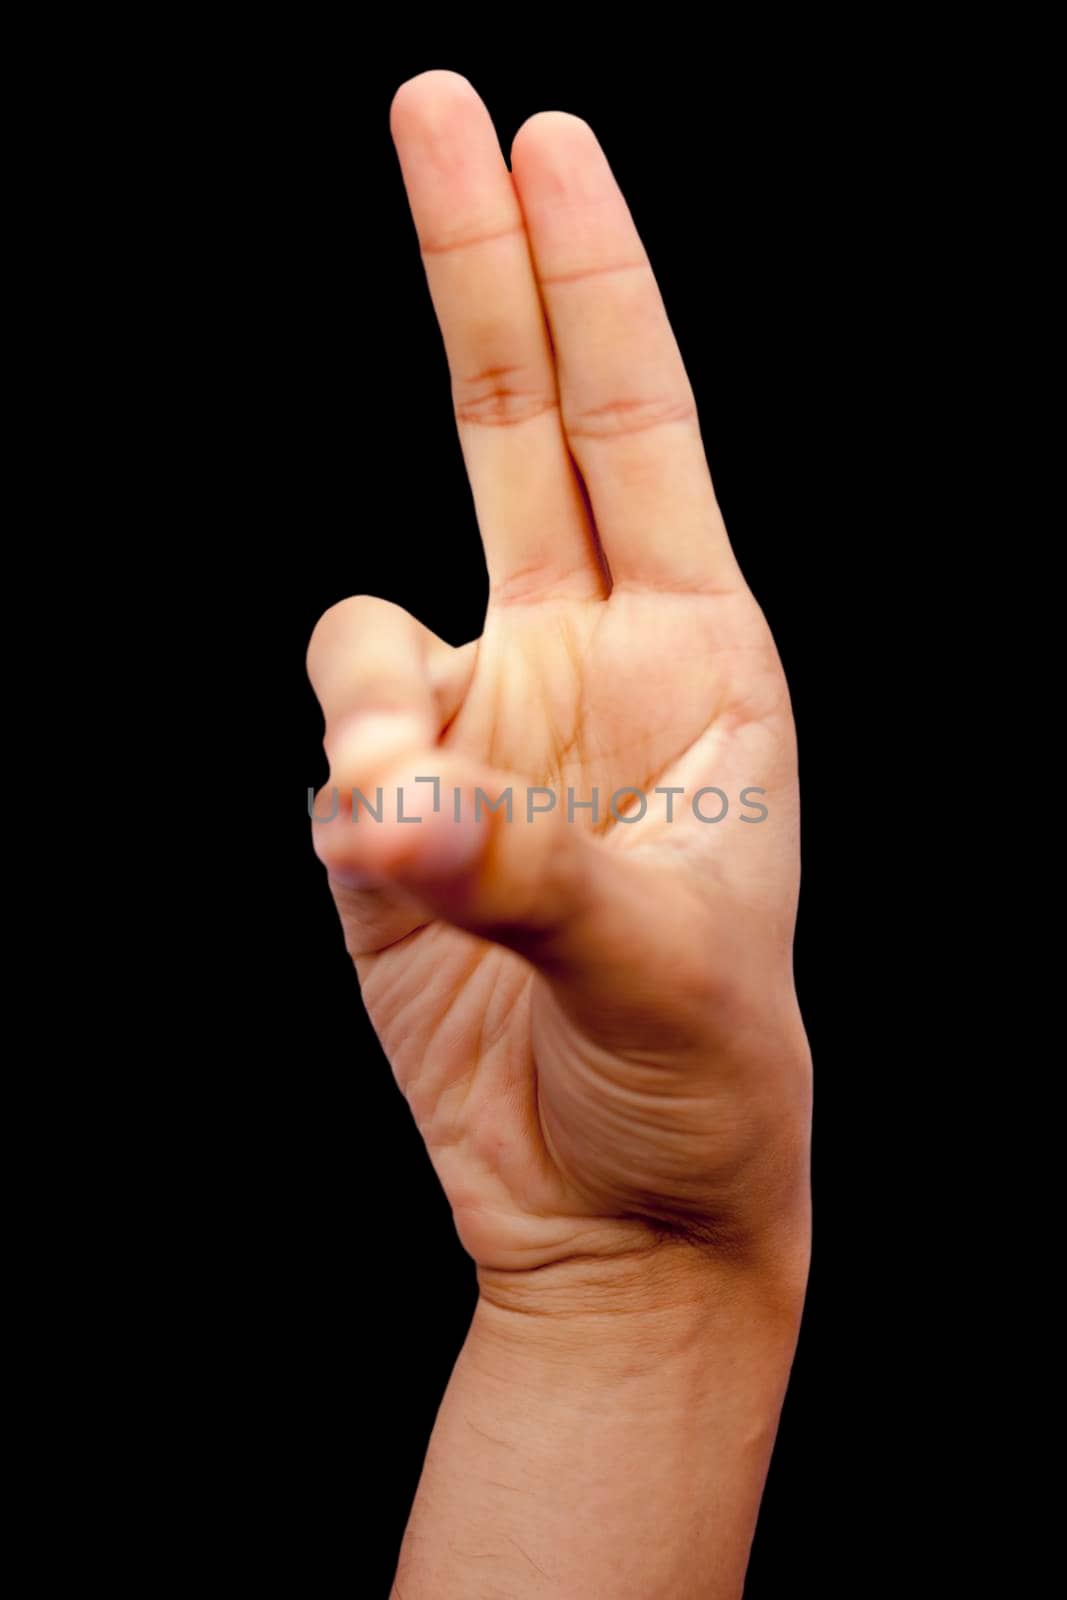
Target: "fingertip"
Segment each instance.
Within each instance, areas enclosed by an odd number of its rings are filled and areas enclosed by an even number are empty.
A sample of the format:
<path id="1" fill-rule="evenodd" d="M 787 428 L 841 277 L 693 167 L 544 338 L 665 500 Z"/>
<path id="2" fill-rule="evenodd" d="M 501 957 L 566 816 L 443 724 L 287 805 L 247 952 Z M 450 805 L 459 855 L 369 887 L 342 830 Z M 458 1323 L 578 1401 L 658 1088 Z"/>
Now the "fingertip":
<path id="1" fill-rule="evenodd" d="M 416 120 L 420 121 L 452 103 L 478 98 L 477 93 L 469 79 L 454 70 L 439 68 L 425 70 L 404 81 L 395 92 L 390 106 L 389 121 L 394 135 Z"/>
<path id="2" fill-rule="evenodd" d="M 591 140 L 597 143 L 595 132 L 587 120 L 575 114 L 560 110 L 542 110 L 532 115 L 523 122 L 512 140 L 510 155 L 513 167 L 517 156 L 521 164 L 529 155 L 539 159 L 546 151 L 562 150 L 579 143 L 585 145 Z"/>

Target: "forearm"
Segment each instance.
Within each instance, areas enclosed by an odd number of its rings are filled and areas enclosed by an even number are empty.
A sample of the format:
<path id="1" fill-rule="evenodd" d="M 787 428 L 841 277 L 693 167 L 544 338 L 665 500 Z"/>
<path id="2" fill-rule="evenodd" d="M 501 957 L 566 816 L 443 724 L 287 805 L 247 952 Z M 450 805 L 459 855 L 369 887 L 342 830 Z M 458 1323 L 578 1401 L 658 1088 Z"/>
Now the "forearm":
<path id="1" fill-rule="evenodd" d="M 721 1267 L 673 1244 L 619 1276 L 615 1263 L 598 1273 L 569 1266 L 543 1285 L 487 1284 L 439 1413 L 401 1555 L 394 1591 L 397 1600 L 518 1600 L 547 1594 L 565 1600 L 735 1600 L 741 1594 L 752 1535 L 795 1345 L 806 1269 L 806 1228 L 799 1228 L 786 1271 Z"/>

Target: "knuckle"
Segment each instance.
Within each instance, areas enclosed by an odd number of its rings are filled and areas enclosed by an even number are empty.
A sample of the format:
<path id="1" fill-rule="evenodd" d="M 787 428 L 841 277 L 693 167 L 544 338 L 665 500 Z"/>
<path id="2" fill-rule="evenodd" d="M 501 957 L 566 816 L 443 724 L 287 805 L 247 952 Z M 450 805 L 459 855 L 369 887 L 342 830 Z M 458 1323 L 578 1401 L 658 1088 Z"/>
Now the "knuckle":
<path id="1" fill-rule="evenodd" d="M 508 426 L 517 424 L 557 407 L 556 394 L 546 392 L 543 386 L 536 383 L 517 366 L 488 367 L 478 373 L 456 380 L 453 391 L 455 415 L 460 424 L 487 426 Z"/>
<path id="2" fill-rule="evenodd" d="M 681 392 L 634 396 L 613 396 L 599 403 L 572 405 L 565 409 L 564 424 L 568 436 L 598 439 L 609 439 L 648 432 L 668 424 L 695 421 L 696 413 L 691 393 Z"/>

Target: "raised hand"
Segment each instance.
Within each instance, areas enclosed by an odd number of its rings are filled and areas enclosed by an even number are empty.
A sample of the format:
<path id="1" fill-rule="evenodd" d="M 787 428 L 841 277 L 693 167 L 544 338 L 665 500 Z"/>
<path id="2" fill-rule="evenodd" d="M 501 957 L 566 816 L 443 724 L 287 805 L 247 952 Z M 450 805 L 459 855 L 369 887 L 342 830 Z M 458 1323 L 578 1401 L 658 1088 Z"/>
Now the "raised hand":
<path id="1" fill-rule="evenodd" d="M 422 1133 L 487 1298 L 509 1306 L 593 1272 L 694 1251 L 738 1269 L 770 1262 L 795 1287 L 806 1272 L 809 1058 L 791 973 L 799 873 L 796 753 L 788 690 L 768 627 L 736 564 L 712 488 L 691 388 L 640 236 L 590 126 L 557 111 L 534 115 L 516 136 L 509 173 L 486 108 L 463 77 L 431 71 L 403 85 L 393 103 L 392 128 L 451 372 L 455 413 L 488 564 L 491 597 L 482 637 L 457 651 L 391 603 L 365 596 L 340 602 L 316 626 L 308 670 L 325 713 L 330 780 L 316 800 L 313 842 L 327 869 L 368 1011 Z M 478 787 L 491 802 L 511 791 L 512 813 L 474 807 Z M 374 805 L 382 789 L 381 820 L 350 801 L 354 788 Z M 459 515 L 436 536 L 458 538 Z"/>

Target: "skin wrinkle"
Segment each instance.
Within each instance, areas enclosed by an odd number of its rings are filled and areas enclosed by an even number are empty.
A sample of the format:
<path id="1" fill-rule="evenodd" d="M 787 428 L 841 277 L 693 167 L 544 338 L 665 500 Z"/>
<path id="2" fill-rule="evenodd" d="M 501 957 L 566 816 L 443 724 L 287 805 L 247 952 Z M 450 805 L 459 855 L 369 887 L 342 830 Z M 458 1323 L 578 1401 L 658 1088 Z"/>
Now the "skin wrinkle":
<path id="1" fill-rule="evenodd" d="M 510 1535 L 504 1535 L 509 1541 L 529 1563 L 532 1568 L 548 1581 L 550 1581 L 548 1575 L 519 1543 L 516 1539 Z"/>
<path id="2" fill-rule="evenodd" d="M 548 392 L 542 384 L 527 388 L 515 380 L 530 373 L 530 364 L 494 363 L 455 380 L 453 384 L 454 408 L 457 422 L 474 425 L 503 426 L 516 425 L 533 417 L 558 408 L 558 394 L 554 384 Z"/>
<path id="3" fill-rule="evenodd" d="M 504 701 L 514 698 L 520 706 L 528 697 L 525 687 L 513 696 L 511 687 L 516 669 L 510 662 L 492 684 L 492 697 L 489 706 L 488 741 L 489 760 L 492 765 L 510 765 L 502 756 L 502 749 L 513 736 L 513 730 L 521 721 L 509 709 L 505 709 Z M 554 764 L 541 769 L 542 786 L 548 786 L 548 780 L 563 767 L 560 756 L 561 738 L 558 732 L 549 735 L 549 741 L 554 747 Z M 574 652 L 570 636 L 563 631 L 564 608 L 560 608 L 559 624 L 573 670 Z M 527 656 L 527 662 L 538 677 L 546 670 L 541 660 L 530 662 Z M 580 710 L 576 703 L 574 732 L 567 736 L 567 741 L 576 740 Z M 563 697 L 554 693 L 541 695 L 543 703 L 551 703 Z M 576 702 L 580 703 L 580 689 L 575 688 L 574 695 Z"/>
<path id="4" fill-rule="evenodd" d="M 433 242 L 420 242 L 421 255 L 426 256 L 443 255 L 492 243 L 504 239 L 524 234 L 524 228 L 521 222 L 516 225 L 474 236 Z"/>
<path id="5" fill-rule="evenodd" d="M 469 398 L 453 403 L 457 423 L 462 426 L 509 428 L 518 427 L 558 407 L 558 399 L 534 393 L 525 393 L 498 386 L 475 398 Z"/>
<path id="6" fill-rule="evenodd" d="M 569 438 L 597 442 L 611 442 L 669 426 L 688 425 L 696 421 L 696 411 L 692 402 L 666 399 L 632 400 L 620 398 L 594 407 L 588 407 L 565 414 L 564 421 Z M 638 412 L 649 413 L 628 424 L 623 419 Z"/>
<path id="7" fill-rule="evenodd" d="M 466 972 L 454 980 L 455 986 L 442 1011 L 419 1030 L 427 1037 L 415 1045 L 417 1055 L 423 1060 L 433 1041 L 440 1037 L 452 1012 L 470 1002 L 469 987 L 472 981 L 483 969 L 484 954 L 476 946 L 471 952 Z M 433 1105 L 426 1116 L 421 1110 L 421 1100 L 436 1100 L 441 1094 L 440 1086 L 422 1085 L 418 1091 L 419 1105 L 416 1105 L 414 1094 L 407 1095 L 420 1131 L 433 1128 Z M 425 1008 L 426 998 L 423 994 L 413 998 L 413 1003 L 421 1008 Z"/>
<path id="8" fill-rule="evenodd" d="M 462 385 L 474 387 L 483 382 L 493 379 L 507 377 L 526 370 L 521 364 L 510 363 L 489 365 L 458 380 Z"/>
<path id="9" fill-rule="evenodd" d="M 501 1007 L 500 1014 L 491 1027 L 489 1023 L 490 1004 L 486 1006 L 482 1019 L 482 1030 L 480 1036 L 480 1046 L 487 1050 L 494 1047 L 505 1033 L 510 1024 L 515 1011 L 521 1006 L 528 1006 L 534 979 L 534 973 L 528 970 L 524 973 L 516 996 L 509 1005 Z M 491 993 L 491 1001 L 502 986 L 501 980 L 514 970 L 502 964 L 499 978 Z"/>
<path id="10" fill-rule="evenodd" d="M 388 971 L 379 966 L 376 979 L 381 985 L 378 990 L 371 989 L 370 975 L 365 988 L 366 1003 L 381 1015 L 382 1025 L 392 1029 L 402 1021 L 407 1007 L 426 1008 L 427 1000 L 432 994 L 432 984 L 402 998 L 397 1010 L 392 1010 L 392 991 L 403 988 L 403 970 L 394 962 Z M 429 1033 L 434 1034 L 441 1027 L 451 1007 L 461 1002 L 467 982 L 475 976 L 482 961 L 482 951 L 475 945 L 458 971 L 459 979 L 442 1015 L 429 1020 Z M 434 975 L 440 982 L 450 981 L 456 976 L 456 970 L 443 974 L 439 965 Z M 440 939 L 440 927 L 430 922 L 425 930 Z M 425 1025 L 420 1032 L 428 1032 Z"/>
<path id="11" fill-rule="evenodd" d="M 501 1027 L 496 1050 L 474 1051 L 471 1067 L 458 1079 L 449 1082 L 444 1089 L 434 1087 L 432 1043 L 423 1051 L 423 1071 L 427 1079 L 424 1095 L 432 1101 L 436 1095 L 438 1110 L 447 1106 L 447 1117 L 432 1116 L 427 1123 L 420 1113 L 416 1114 L 416 1121 L 431 1151 L 439 1154 L 465 1141 L 472 1150 L 479 1139 L 477 1119 L 464 1132 L 462 1119 L 469 1113 L 469 1100 L 472 1093 L 483 1091 L 483 1098 L 493 1092 L 493 1084 L 502 1077 L 505 1081 L 519 1084 L 524 1101 L 532 1101 L 532 1091 L 527 1072 L 509 1064 L 498 1070 L 490 1065 L 493 1055 L 507 1050 L 507 1040 Z M 527 1104 L 523 1120 L 526 1125 L 534 1126 L 533 1105 Z M 523 1002 L 529 991 L 529 981 L 524 978 Z M 502 970 L 493 981 L 493 991 L 499 986 Z M 433 1031 L 433 1039 L 438 1039 L 441 1023 Z M 479 1019 L 489 1007 L 479 1008 Z M 411 1101 L 414 1115 L 418 1108 Z M 514 1004 L 509 1011 L 514 1016 Z"/>
<path id="12" fill-rule="evenodd" d="M 589 576 L 587 564 L 561 568 L 559 563 L 547 564 L 541 561 L 513 569 L 503 581 L 491 585 L 490 608 L 540 606 L 546 603 L 564 603 L 577 598 L 567 587 L 577 578 Z M 590 603 L 600 598 L 590 595 Z"/>
<path id="13" fill-rule="evenodd" d="M 462 1091 L 459 1095 L 459 1105 L 452 1108 L 450 1114 L 456 1126 L 462 1126 L 464 1116 L 472 1116 L 469 1106 L 470 1097 L 477 1085 L 493 1074 L 486 1073 L 485 1066 L 500 1052 L 507 1053 L 509 1043 L 505 1030 L 512 1023 L 510 1014 L 502 1020 L 492 1043 L 485 1043 L 479 1036 L 479 1046 L 470 1068 L 443 1092 L 441 1098 Z M 443 1148 L 447 1144 L 460 1143 L 469 1133 L 475 1143 L 478 1131 L 477 1122 L 473 1120 L 464 1134 L 457 1134 L 447 1141 L 442 1141 L 436 1132 L 432 1133 L 436 1148 Z M 503 1075 L 511 1080 L 517 1074 L 505 1069 Z M 528 981 L 525 988 L 528 995 L 530 985 Z M 520 1081 L 524 1081 L 527 1073 L 520 1076 Z"/>
<path id="14" fill-rule="evenodd" d="M 734 600 L 740 597 L 740 591 L 734 586 L 725 585 L 698 576 L 690 579 L 675 577 L 667 584 L 658 583 L 649 576 L 638 581 L 621 578 L 615 581 L 612 593 L 620 596 L 628 594 L 640 597 L 654 596 L 669 599 L 674 597 L 686 600 L 693 598 L 724 599 Z"/>
<path id="15" fill-rule="evenodd" d="M 420 934 L 430 925 L 430 919 L 425 918 L 405 933 L 384 944 L 367 949 L 355 950 L 349 948 L 348 952 L 354 964 L 367 963 L 367 976 L 371 970 L 371 963 L 392 951 L 399 951 Z"/>
<path id="16" fill-rule="evenodd" d="M 514 1451 L 516 1447 L 513 1442 L 500 1438 L 491 1435 L 479 1427 L 468 1417 L 466 1421 L 471 1430 L 490 1443 L 507 1450 Z"/>
<path id="17" fill-rule="evenodd" d="M 575 269 L 571 271 L 548 274 L 543 273 L 539 274 L 539 283 L 543 286 L 553 286 L 572 283 L 580 283 L 595 277 L 637 271 L 650 272 L 650 265 L 646 259 L 636 261 Z"/>

